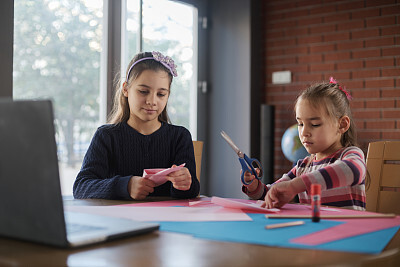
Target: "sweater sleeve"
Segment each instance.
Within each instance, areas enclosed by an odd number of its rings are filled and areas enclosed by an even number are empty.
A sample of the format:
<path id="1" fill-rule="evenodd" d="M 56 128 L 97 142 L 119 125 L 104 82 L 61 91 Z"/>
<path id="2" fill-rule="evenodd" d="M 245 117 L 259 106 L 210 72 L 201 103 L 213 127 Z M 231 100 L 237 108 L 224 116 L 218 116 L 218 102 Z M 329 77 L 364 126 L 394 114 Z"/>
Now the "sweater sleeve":
<path id="1" fill-rule="evenodd" d="M 190 132 L 186 129 L 182 127 L 182 131 L 177 140 L 175 155 L 174 164 L 179 165 L 185 162 L 185 167 L 189 170 L 192 180 L 191 186 L 189 190 L 184 191 L 176 189 L 171 185 L 171 196 L 177 198 L 193 198 L 198 196 L 200 189 L 200 184 L 197 178 L 193 144 Z"/>
<path id="2" fill-rule="evenodd" d="M 366 166 L 364 158 L 364 154 L 359 148 L 352 146 L 354 147 L 349 147 L 344 150 L 341 155 L 340 158 L 333 163 L 326 166 L 308 173 L 302 174 L 300 177 L 306 185 L 307 189 L 311 189 L 311 184 L 316 183 L 321 184 L 321 189 L 325 190 L 347 186 L 351 186 L 364 183 L 366 172 Z"/>
<path id="3" fill-rule="evenodd" d="M 261 180 L 258 180 L 258 185 L 255 191 L 251 192 L 250 193 L 244 185 L 242 187 L 242 192 L 246 194 L 251 199 L 264 200 L 267 193 L 269 189 L 273 184 L 278 183 L 284 181 L 289 181 L 295 177 L 296 170 L 296 166 L 288 173 L 283 175 L 280 179 L 276 181 L 272 184 L 267 184 L 269 185 L 264 184 Z"/>
<path id="4" fill-rule="evenodd" d="M 73 194 L 75 198 L 91 198 L 114 199 L 131 199 L 127 190 L 129 181 L 131 176 L 110 175 L 110 171 L 109 168 L 112 155 L 112 139 L 105 131 L 99 128 L 94 135 L 84 158 L 81 169 L 77 176 L 73 186 Z"/>
<path id="5" fill-rule="evenodd" d="M 242 185 L 242 192 L 246 194 L 250 199 L 257 200 L 264 200 L 266 194 L 268 190 L 268 186 L 264 184 L 261 180 L 255 180 L 253 181 L 258 181 L 258 184 L 256 190 L 252 192 L 249 192 L 246 186 Z"/>

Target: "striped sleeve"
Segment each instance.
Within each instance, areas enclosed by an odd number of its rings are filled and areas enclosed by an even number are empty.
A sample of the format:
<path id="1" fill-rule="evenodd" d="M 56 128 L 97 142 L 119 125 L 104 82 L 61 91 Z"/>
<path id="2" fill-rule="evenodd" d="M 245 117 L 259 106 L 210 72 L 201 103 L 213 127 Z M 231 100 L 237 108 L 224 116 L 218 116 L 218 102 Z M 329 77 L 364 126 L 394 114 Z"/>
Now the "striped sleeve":
<path id="1" fill-rule="evenodd" d="M 272 184 L 267 185 L 263 183 L 259 179 L 259 183 L 255 191 L 251 192 L 250 193 L 244 185 L 242 187 L 242 192 L 246 194 L 251 199 L 264 200 L 265 196 L 267 193 L 269 189 L 273 184 L 278 183 L 284 181 L 289 181 L 295 177 L 296 177 L 295 172 L 296 174 L 296 167 L 293 168 L 293 169 L 286 174 L 285 174 L 278 180 Z"/>
<path id="2" fill-rule="evenodd" d="M 349 147 L 344 149 L 339 158 L 334 162 L 320 168 L 315 169 L 310 172 L 301 175 L 300 177 L 303 181 L 308 189 L 311 188 L 311 184 L 317 183 L 321 185 L 323 190 L 348 186 L 352 186 L 364 183 L 366 172 L 366 167 L 364 158 L 364 154 L 359 148 L 355 147 Z"/>

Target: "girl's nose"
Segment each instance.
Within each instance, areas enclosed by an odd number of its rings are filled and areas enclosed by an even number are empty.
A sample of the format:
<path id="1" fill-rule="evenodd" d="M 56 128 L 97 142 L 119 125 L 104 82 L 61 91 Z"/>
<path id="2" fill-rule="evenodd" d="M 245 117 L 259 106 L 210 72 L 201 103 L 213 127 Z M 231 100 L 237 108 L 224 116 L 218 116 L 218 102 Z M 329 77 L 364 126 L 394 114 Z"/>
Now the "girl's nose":
<path id="1" fill-rule="evenodd" d="M 301 136 L 305 136 L 306 137 L 310 135 L 310 132 L 308 127 L 307 126 L 303 126 L 300 130 L 300 134 Z"/>
<path id="2" fill-rule="evenodd" d="M 156 103 L 156 94 L 149 94 L 147 98 L 146 99 L 146 104 L 149 105 L 150 105 L 154 106 Z"/>

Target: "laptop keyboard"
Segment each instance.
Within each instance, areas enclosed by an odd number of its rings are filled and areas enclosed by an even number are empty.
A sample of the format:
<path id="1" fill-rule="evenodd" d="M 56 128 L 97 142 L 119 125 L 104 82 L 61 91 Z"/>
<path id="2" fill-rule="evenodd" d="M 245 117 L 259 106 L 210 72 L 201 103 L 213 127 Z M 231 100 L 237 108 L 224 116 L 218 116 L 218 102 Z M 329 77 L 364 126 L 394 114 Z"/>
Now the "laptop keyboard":
<path id="1" fill-rule="evenodd" d="M 77 233 L 85 231 L 91 231 L 107 229 L 104 227 L 99 227 L 87 225 L 73 223 L 69 223 L 66 228 L 68 234 Z"/>

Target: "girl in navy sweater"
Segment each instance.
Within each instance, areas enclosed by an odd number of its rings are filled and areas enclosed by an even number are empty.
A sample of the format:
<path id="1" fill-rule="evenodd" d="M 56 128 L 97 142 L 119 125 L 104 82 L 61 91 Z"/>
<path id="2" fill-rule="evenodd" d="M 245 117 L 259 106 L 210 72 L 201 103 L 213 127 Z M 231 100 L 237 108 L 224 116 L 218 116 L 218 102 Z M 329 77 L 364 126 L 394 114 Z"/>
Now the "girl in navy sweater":
<path id="1" fill-rule="evenodd" d="M 133 199 L 141 200 L 149 196 L 169 196 L 177 198 L 193 198 L 199 194 L 200 185 L 196 175 L 195 161 L 191 135 L 189 131 L 184 127 L 172 125 L 167 114 L 167 105 L 173 76 L 177 76 L 176 67 L 172 59 L 164 56 L 158 52 L 144 52 L 135 56 L 130 63 L 126 75 L 126 79 L 116 93 L 114 107 L 109 120 L 109 124 L 99 127 L 94 135 L 84 158 L 81 169 L 74 183 L 73 192 L 75 198 Z M 168 175 L 168 181 L 162 185 L 156 186 L 154 182 L 141 176 L 144 169 L 155 168 L 168 168 L 185 163 L 185 167 Z"/>

